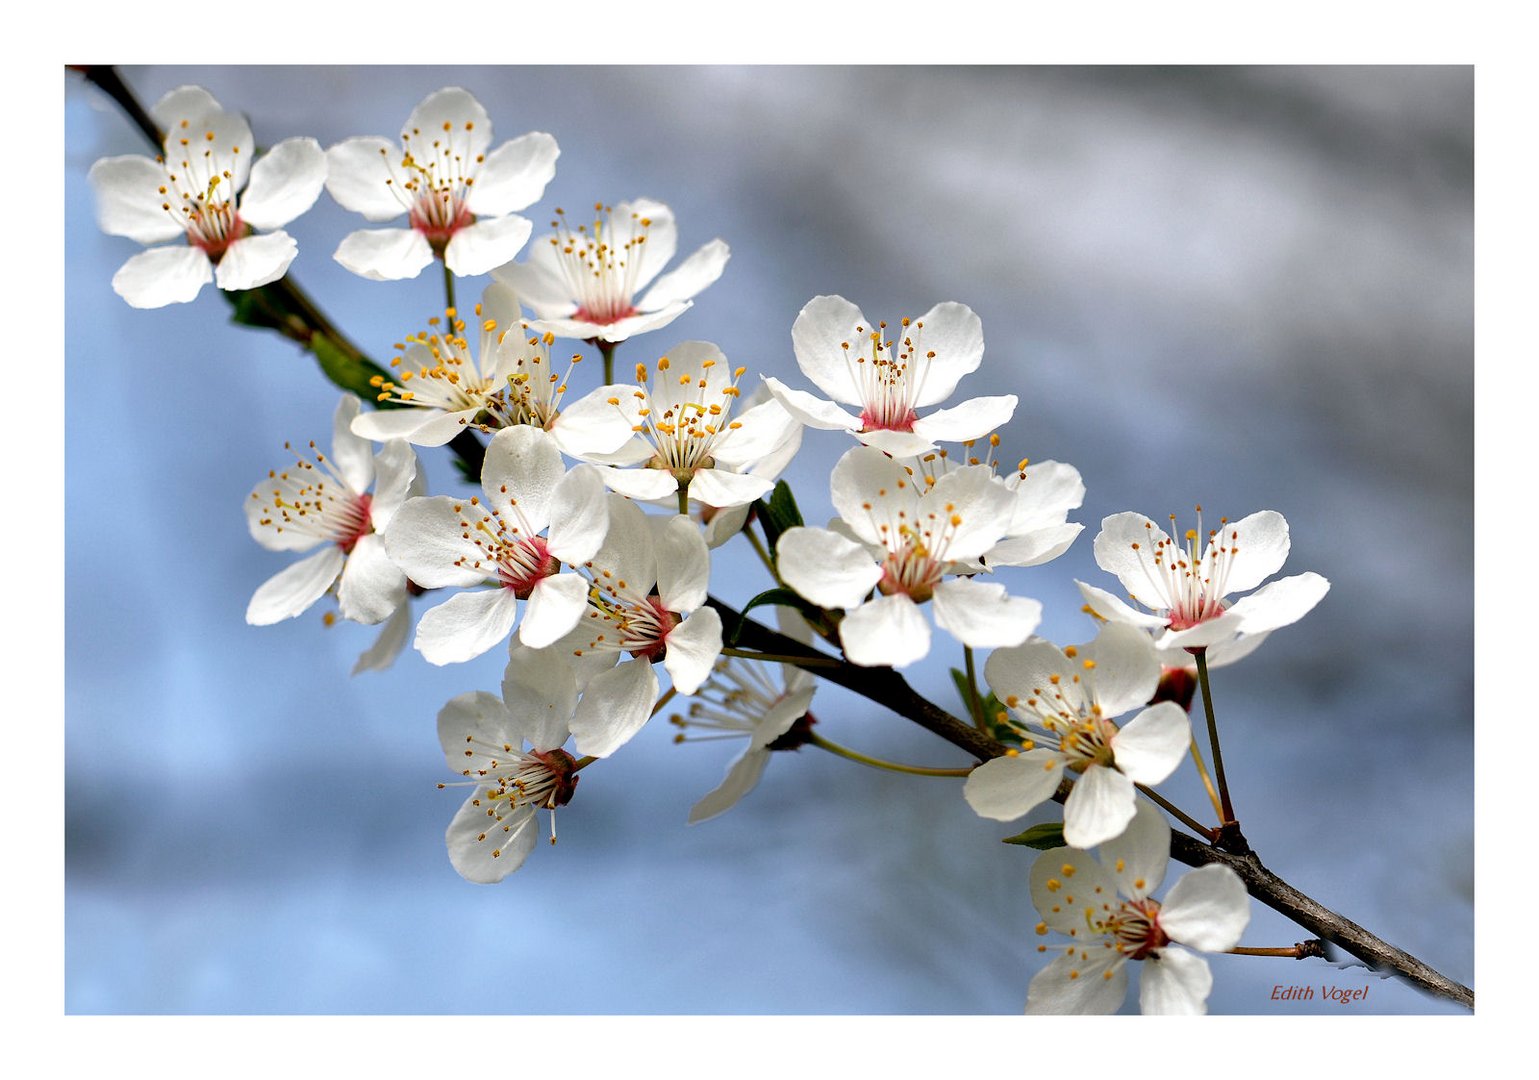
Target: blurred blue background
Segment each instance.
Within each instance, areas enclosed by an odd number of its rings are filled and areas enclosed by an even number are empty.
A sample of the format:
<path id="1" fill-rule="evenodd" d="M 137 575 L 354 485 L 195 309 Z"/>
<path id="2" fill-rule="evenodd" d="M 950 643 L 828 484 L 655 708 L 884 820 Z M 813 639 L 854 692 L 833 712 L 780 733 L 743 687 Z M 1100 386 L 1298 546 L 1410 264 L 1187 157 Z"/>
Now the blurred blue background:
<path id="1" fill-rule="evenodd" d="M 1091 636 L 1072 578 L 1112 585 L 1094 566 L 1089 543 L 1107 513 L 1281 510 L 1293 527 L 1288 573 L 1317 570 L 1334 584 L 1320 608 L 1214 679 L 1228 770 L 1245 832 L 1269 865 L 1306 892 L 1463 982 L 1472 983 L 1472 74 L 1469 68 L 243 68 L 125 68 L 145 104 L 188 82 L 249 115 L 259 146 L 293 136 L 393 135 L 420 98 L 445 85 L 464 85 L 490 110 L 498 140 L 549 130 L 563 147 L 556 178 L 529 214 L 542 229 L 551 208 L 648 195 L 676 209 L 682 255 L 718 235 L 733 246 L 727 273 L 674 325 L 621 346 L 621 369 L 690 337 L 716 341 L 735 363 L 803 385 L 790 351 L 789 325 L 811 296 L 834 292 L 887 319 L 958 299 L 981 314 L 988 354 L 961 392 L 1020 394 L 1002 456 L 1070 461 L 1086 479 L 1085 535 L 1057 562 L 1000 578 L 1047 606 L 1042 632 L 1063 644 Z M 1026 851 L 998 843 L 1015 829 L 973 816 L 955 782 L 881 774 L 810 749 L 775 757 L 760 787 L 725 817 L 686 829 L 687 808 L 717 782 L 738 743 L 675 746 L 660 722 L 591 770 L 560 821 L 561 840 L 497 888 L 467 885 L 450 868 L 441 837 L 462 796 L 449 789 L 432 718 L 450 696 L 499 685 L 499 656 L 437 670 L 410 651 L 386 674 L 346 675 L 373 631 L 309 614 L 271 629 L 244 625 L 253 589 L 289 561 L 248 539 L 240 502 L 292 439 L 327 441 L 336 397 L 307 356 L 276 336 L 234 327 L 212 287 L 190 305 L 134 312 L 110 291 L 111 273 L 139 247 L 97 231 L 86 172 L 97 157 L 147 150 L 110 101 L 66 75 L 68 405 L 67 452 L 67 1010 L 76 1013 L 1017 1013 L 1037 964 Z M 339 239 L 364 223 L 325 197 L 288 229 L 301 245 L 293 275 L 376 358 L 442 304 L 440 278 L 368 283 L 330 261 Z M 1214 1013 L 1342 1012 L 1340 1005 L 1270 1001 L 1277 984 L 1372 985 L 1356 1012 L 1460 1012 L 1396 983 L 1311 962 L 1216 957 Z M 813 705 L 829 738 L 899 761 L 962 765 L 955 749 L 869 704 L 824 685 Z M 828 517 L 827 472 L 848 441 L 812 431 L 788 475 L 811 521 Z M 734 540 L 714 572 L 720 595 L 740 601 L 763 587 L 751 553 Z M 955 711 L 947 670 L 960 651 L 944 633 L 910 681 Z M 1305 932 L 1257 904 L 1245 945 L 1290 945 Z M 458 490 L 446 455 L 423 453 L 432 491 Z M 1204 802 L 1188 765 L 1170 790 L 1190 810 Z"/>

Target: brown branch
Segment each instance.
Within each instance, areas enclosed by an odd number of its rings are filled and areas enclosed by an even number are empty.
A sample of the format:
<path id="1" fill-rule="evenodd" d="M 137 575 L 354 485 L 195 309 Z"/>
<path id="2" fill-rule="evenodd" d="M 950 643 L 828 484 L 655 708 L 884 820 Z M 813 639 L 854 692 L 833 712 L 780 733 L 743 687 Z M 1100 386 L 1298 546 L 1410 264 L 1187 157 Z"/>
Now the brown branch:
<path id="1" fill-rule="evenodd" d="M 1172 833 L 1171 854 L 1179 861 L 1193 867 L 1217 863 L 1236 871 L 1253 897 L 1378 971 L 1392 972 L 1427 992 L 1473 1008 L 1473 991 L 1297 890 L 1268 869 L 1248 847 L 1241 853 L 1226 851 L 1180 833 Z M 850 689 L 937 734 L 982 761 L 1005 754 L 1006 747 L 917 694 L 900 674 L 890 668 L 826 667 L 827 655 L 741 616 L 730 606 L 711 598 L 708 603 L 718 611 L 728 629 L 743 621 L 738 641 L 753 648 L 794 657 L 802 655 L 821 661 L 803 669 Z M 1062 803 L 1069 788 L 1066 782 L 1053 797 Z"/>

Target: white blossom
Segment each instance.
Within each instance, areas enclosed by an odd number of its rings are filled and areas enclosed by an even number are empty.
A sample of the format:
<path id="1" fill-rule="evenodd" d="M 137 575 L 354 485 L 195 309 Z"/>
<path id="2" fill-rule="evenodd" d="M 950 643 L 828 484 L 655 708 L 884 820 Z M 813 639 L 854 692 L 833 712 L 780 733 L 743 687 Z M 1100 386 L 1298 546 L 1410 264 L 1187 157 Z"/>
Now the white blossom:
<path id="1" fill-rule="evenodd" d="M 1112 719 L 1151 700 L 1162 670 L 1146 635 L 1134 628 L 1108 623 L 1090 645 L 1061 650 L 1041 638 L 991 653 L 985 666 L 986 681 L 1024 737 L 1021 751 L 990 760 L 973 770 L 964 786 L 964 796 L 978 815 L 1002 822 L 1017 819 L 1052 796 L 1067 775 L 1075 780 L 1064 806 L 1064 837 L 1072 847 L 1089 847 L 1118 835 L 1133 817 L 1137 783 L 1156 784 L 1168 778 L 1186 753 L 1191 739 L 1189 717 L 1180 705 L 1168 701 L 1149 707 L 1120 728 Z"/>
<path id="2" fill-rule="evenodd" d="M 525 263 L 509 263 L 493 271 L 494 278 L 512 285 L 537 317 L 533 327 L 560 337 L 614 343 L 669 324 L 692 305 L 692 298 L 719 278 L 730 256 L 728 246 L 718 238 L 703 246 L 672 271 L 658 276 L 677 251 L 677 229 L 671 209 L 656 200 L 642 198 L 609 206 L 596 203 L 592 225 L 568 226 L 565 212 L 559 209 L 551 226 L 557 231 L 536 240 Z"/>
<path id="3" fill-rule="evenodd" d="M 568 738 L 568 725 L 577 701 L 577 682 L 571 668 L 559 657 L 515 646 L 505 670 L 501 697 L 485 692 L 464 693 L 447 703 L 437 716 L 438 735 L 450 770 L 466 779 L 451 786 L 470 786 L 472 791 L 446 830 L 446 842 L 453 867 L 467 880 L 478 883 L 497 883 L 521 866 L 537 842 L 536 810 L 550 810 L 550 842 L 555 843 L 555 810 L 570 801 L 579 779 L 577 762 L 562 746 Z"/>
<path id="4" fill-rule="evenodd" d="M 1298 621 L 1329 591 L 1329 581 L 1313 571 L 1276 581 L 1237 601 L 1225 601 L 1228 594 L 1250 591 L 1281 568 L 1291 546 L 1284 516 L 1274 511 L 1260 511 L 1234 523 L 1221 519 L 1219 528 L 1207 531 L 1205 545 L 1198 548 L 1203 529 L 1199 506 L 1197 525 L 1176 542 L 1174 514 L 1170 535 L 1145 516 L 1130 511 L 1105 518 L 1093 545 L 1097 563 L 1104 570 L 1117 576 L 1131 599 L 1148 610 L 1138 610 L 1107 591 L 1081 582 L 1076 582 L 1092 610 L 1105 619 L 1160 631 L 1156 645 L 1162 650 L 1201 648 L 1242 632 L 1248 635 L 1264 633 Z"/>
<path id="5" fill-rule="evenodd" d="M 918 318 L 902 318 L 892 338 L 886 322 L 871 323 L 854 304 L 838 296 L 818 296 L 803 307 L 792 328 L 793 347 L 801 372 L 831 400 L 785 386 L 775 378 L 764 379 L 773 394 L 798 420 L 810 427 L 851 432 L 862 442 L 900 458 L 925 453 L 941 441 L 963 442 L 981 437 L 1009 420 L 1018 401 L 1015 395 L 972 399 L 922 416 L 917 411 L 948 399 L 962 377 L 978 368 L 984 349 L 980 319 L 968 306 L 953 302 L 940 303 Z"/>
<path id="6" fill-rule="evenodd" d="M 382 137 L 353 137 L 329 148 L 327 190 L 339 204 L 373 222 L 386 222 L 407 213 L 409 227 L 355 231 L 344 239 L 334 255 L 337 261 L 353 272 L 376 281 L 414 278 L 437 257 L 457 276 L 482 275 L 514 257 L 529 237 L 533 223 L 514 213 L 537 201 L 554 174 L 559 148 L 551 135 L 533 131 L 490 150 L 493 139 L 491 120 L 479 102 L 462 88 L 446 88 L 429 95 L 413 111 L 402 128 L 399 144 Z"/>
<path id="7" fill-rule="evenodd" d="M 250 127 L 241 115 L 225 111 L 206 90 L 188 85 L 168 93 L 150 112 L 166 133 L 160 159 L 128 154 L 95 162 L 88 176 L 97 196 L 99 224 L 104 231 L 152 246 L 184 236 L 186 244 L 153 247 L 129 259 L 113 276 L 113 289 L 134 307 L 149 308 L 190 301 L 211 279 L 223 290 L 250 290 L 282 278 L 298 252 L 296 241 L 281 228 L 312 206 L 326 181 L 326 159 L 316 140 L 308 138 L 284 139 L 253 163 L 254 143 Z"/>
<path id="8" fill-rule="evenodd" d="M 509 635 L 524 604 L 518 640 L 534 648 L 549 645 L 573 628 L 585 609 L 589 584 L 571 568 L 586 561 L 598 550 L 609 524 L 600 481 L 589 465 L 567 471 L 552 437 L 536 427 L 520 426 L 500 430 L 487 447 L 482 472 L 482 495 L 465 498 L 446 496 L 411 499 L 401 508 L 384 539 L 391 558 L 417 583 L 427 588 L 491 585 L 491 589 L 459 593 L 421 617 L 413 645 L 433 664 L 459 663 L 484 653 Z"/>
<path id="9" fill-rule="evenodd" d="M 292 466 L 269 472 L 268 478 L 255 487 L 244 504 L 250 533 L 266 549 L 281 551 L 306 551 L 322 544 L 321 550 L 280 572 L 257 589 L 246 610 L 248 624 L 267 625 L 301 614 L 336 584 L 340 612 L 349 620 L 371 624 L 386 621 L 406 602 L 407 577 L 388 559 L 381 534 L 407 498 L 418 468 L 410 446 L 393 440 L 372 457 L 370 443 L 352 434 L 350 426 L 360 407 L 356 396 L 342 396 L 334 417 L 333 457 L 327 458 L 310 443 L 313 460 L 296 453 Z"/>
<path id="10" fill-rule="evenodd" d="M 1164 879 L 1169 857 L 1170 829 L 1154 806 L 1140 801 L 1134 819 L 1119 837 L 1101 844 L 1099 860 L 1071 846 L 1046 851 L 1037 857 L 1030 874 L 1030 893 L 1041 918 L 1035 930 L 1042 936 L 1053 930 L 1073 938 L 1060 955 L 1031 979 L 1025 1011 L 1029 1014 L 1108 1014 L 1116 1012 L 1126 996 L 1128 961 L 1141 961 L 1140 1006 L 1144 1014 L 1204 1014 L 1213 979 L 1206 961 L 1177 945 L 1207 952 L 1224 952 L 1236 946 L 1250 919 L 1250 904 L 1245 888 L 1235 871 L 1215 863 L 1187 873 L 1157 902 L 1151 895 Z"/>
<path id="11" fill-rule="evenodd" d="M 967 466 L 933 479 L 871 447 L 857 447 L 846 453 L 833 470 L 830 490 L 840 517 L 830 528 L 793 527 L 779 537 L 776 562 L 785 585 L 820 607 L 846 609 L 838 631 L 847 659 L 858 665 L 903 667 L 929 654 L 930 631 L 919 605 L 929 602 L 935 622 L 968 647 L 995 647 L 1022 643 L 1040 620 L 1041 605 L 1036 600 L 1009 596 L 1003 584 L 947 575 L 971 573 L 1008 529 L 1017 496 L 985 466 Z M 881 595 L 867 599 L 873 588 Z"/>

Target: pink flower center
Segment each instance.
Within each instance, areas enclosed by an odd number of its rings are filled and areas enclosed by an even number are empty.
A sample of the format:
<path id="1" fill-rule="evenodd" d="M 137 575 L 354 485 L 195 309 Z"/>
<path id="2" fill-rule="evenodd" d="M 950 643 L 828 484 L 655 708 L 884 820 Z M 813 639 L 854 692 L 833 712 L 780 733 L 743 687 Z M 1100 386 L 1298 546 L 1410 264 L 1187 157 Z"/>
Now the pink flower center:
<path id="1" fill-rule="evenodd" d="M 339 534 L 336 542 L 344 553 L 350 554 L 362 538 L 372 532 L 371 510 L 372 496 L 366 493 L 358 496 L 356 500 L 342 510 L 337 525 Z"/>
<path id="2" fill-rule="evenodd" d="M 1117 939 L 1119 951 L 1126 952 L 1131 960 L 1143 960 L 1149 957 L 1152 953 L 1168 944 L 1170 939 L 1160 927 L 1158 915 L 1161 905 L 1156 901 L 1147 898 L 1142 900 L 1125 900 L 1117 912 L 1110 916 L 1103 928 Z"/>
<path id="3" fill-rule="evenodd" d="M 475 217 L 454 191 L 429 189 L 419 194 L 410 212 L 410 225 L 426 237 L 436 254 L 440 256 L 455 232 L 474 223 Z"/>
<path id="4" fill-rule="evenodd" d="M 650 596 L 634 611 L 632 619 L 627 620 L 626 631 L 630 638 L 626 644 L 626 649 L 633 657 L 654 662 L 660 660 L 666 651 L 666 637 L 682 620 L 680 616 L 666 609 L 658 596 Z"/>
<path id="5" fill-rule="evenodd" d="M 534 588 L 541 580 L 558 572 L 560 565 L 559 561 L 549 553 L 545 539 L 540 537 L 514 540 L 505 545 L 499 556 L 496 566 L 497 577 L 502 587 L 512 589 L 518 599 L 528 599 Z"/>
<path id="6" fill-rule="evenodd" d="M 913 409 L 902 404 L 883 401 L 874 406 L 869 406 L 861 413 L 862 431 L 887 430 L 905 432 L 911 432 L 918 415 Z"/>
<path id="7" fill-rule="evenodd" d="M 217 263 L 230 245 L 245 235 L 249 230 L 237 213 L 232 202 L 201 205 L 188 211 L 186 233 L 189 243 L 205 252 L 213 263 Z"/>
<path id="8" fill-rule="evenodd" d="M 600 302 L 591 307 L 585 305 L 579 307 L 572 317 L 575 320 L 601 325 L 608 325 L 636 314 L 638 309 L 628 303 L 606 303 Z"/>

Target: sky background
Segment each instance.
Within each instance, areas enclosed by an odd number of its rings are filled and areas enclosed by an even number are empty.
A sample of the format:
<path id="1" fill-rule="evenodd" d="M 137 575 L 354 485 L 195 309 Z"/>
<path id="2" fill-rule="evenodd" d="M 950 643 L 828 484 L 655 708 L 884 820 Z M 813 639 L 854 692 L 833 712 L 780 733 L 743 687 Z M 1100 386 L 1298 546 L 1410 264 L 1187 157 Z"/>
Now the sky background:
<path id="1" fill-rule="evenodd" d="M 293 136 L 393 135 L 422 96 L 450 84 L 479 96 L 501 140 L 544 129 L 563 147 L 555 179 L 529 215 L 646 194 L 675 208 L 682 255 L 718 235 L 734 250 L 726 275 L 672 326 L 621 346 L 617 371 L 692 337 L 717 342 L 732 361 L 801 386 L 788 329 L 808 298 L 835 292 L 888 320 L 957 299 L 981 316 L 988 353 L 959 394 L 1018 393 L 1003 456 L 1070 461 L 1087 482 L 1083 537 L 1059 561 L 1000 579 L 1046 604 L 1042 633 L 1063 644 L 1092 636 L 1073 578 L 1109 585 L 1089 547 L 1106 514 L 1281 511 L 1293 527 L 1287 573 L 1317 570 L 1334 586 L 1314 613 L 1214 680 L 1229 776 L 1246 834 L 1268 864 L 1294 885 L 1462 982 L 1472 983 L 1472 78 L 1468 68 L 410 68 L 129 68 L 123 74 L 147 104 L 189 82 L 249 115 L 259 146 Z M 577 799 L 561 812 L 561 840 L 498 887 L 469 886 L 449 867 L 441 835 L 455 809 L 432 719 L 450 696 L 500 683 L 498 655 L 440 670 L 408 652 L 389 673 L 347 677 L 373 631 L 308 614 L 274 628 L 245 626 L 246 600 L 289 559 L 250 541 L 240 503 L 292 440 L 327 440 L 337 395 L 290 342 L 233 326 L 211 287 L 191 305 L 135 312 L 110 291 L 111 273 L 139 247 L 96 230 L 86 172 L 97 157 L 147 150 L 112 104 L 66 75 L 66 290 L 69 311 L 66 398 L 133 421 L 72 427 L 66 458 L 66 1009 L 78 1013 L 1012 1013 L 1037 966 L 1026 852 L 997 842 L 1020 827 L 979 820 L 961 800 L 959 782 L 879 774 L 810 749 L 773 759 L 761 786 L 726 817 L 686 828 L 687 808 L 718 780 L 737 745 L 674 746 L 661 723 L 585 774 Z M 440 277 L 368 283 L 330 261 L 339 239 L 364 223 L 325 197 L 288 229 L 301 246 L 292 274 L 377 359 L 442 304 Z M 1275 984 L 1370 985 L 1358 1012 L 1460 1011 L 1358 970 L 1226 956 L 1214 960 L 1214 1013 L 1340 1011 L 1339 1005 L 1271 1002 Z M 823 686 L 813 706 L 828 737 L 877 755 L 930 765 L 963 765 L 960 752 L 869 703 Z M 788 475 L 811 521 L 828 517 L 827 472 L 848 441 L 812 431 Z M 763 587 L 750 553 L 734 541 L 716 564 L 717 593 L 740 601 Z M 951 709 L 952 642 L 941 633 L 910 681 Z M 1257 904 L 1245 945 L 1290 945 L 1305 933 Z M 422 454 L 432 492 L 459 491 L 446 455 Z M 1197 811 L 1201 792 L 1187 766 L 1172 782 L 1173 798 Z"/>

